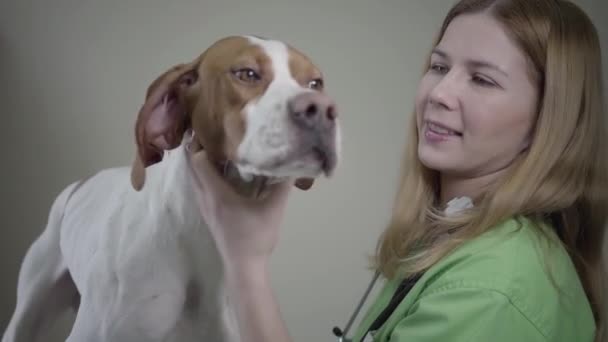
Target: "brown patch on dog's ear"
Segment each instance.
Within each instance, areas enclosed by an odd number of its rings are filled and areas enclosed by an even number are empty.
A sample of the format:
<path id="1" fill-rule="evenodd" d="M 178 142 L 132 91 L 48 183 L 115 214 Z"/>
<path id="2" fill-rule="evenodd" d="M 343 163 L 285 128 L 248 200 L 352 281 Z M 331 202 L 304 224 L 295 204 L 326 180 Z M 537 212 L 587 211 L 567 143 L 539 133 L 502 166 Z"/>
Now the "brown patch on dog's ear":
<path id="1" fill-rule="evenodd" d="M 300 178 L 295 181 L 295 186 L 301 190 L 303 190 L 305 191 L 311 188 L 314 182 L 314 179 L 310 178 Z"/>
<path id="2" fill-rule="evenodd" d="M 133 187 L 136 191 L 140 191 L 143 187 L 145 180 L 145 167 L 143 161 L 142 161 L 139 153 L 136 153 L 135 161 L 132 166 L 131 173 L 131 183 Z"/>
<path id="3" fill-rule="evenodd" d="M 180 64 L 171 68 L 158 77 L 151 83 L 146 92 L 146 99 L 137 116 L 135 127 L 135 139 L 137 147 L 136 155 L 131 172 L 131 182 L 134 189 L 138 191 L 142 189 L 145 182 L 146 167 L 161 161 L 165 151 L 177 147 L 181 142 L 184 132 L 190 127 L 190 116 L 184 100 L 184 91 L 198 81 L 197 67 L 199 59 L 187 64 Z"/>

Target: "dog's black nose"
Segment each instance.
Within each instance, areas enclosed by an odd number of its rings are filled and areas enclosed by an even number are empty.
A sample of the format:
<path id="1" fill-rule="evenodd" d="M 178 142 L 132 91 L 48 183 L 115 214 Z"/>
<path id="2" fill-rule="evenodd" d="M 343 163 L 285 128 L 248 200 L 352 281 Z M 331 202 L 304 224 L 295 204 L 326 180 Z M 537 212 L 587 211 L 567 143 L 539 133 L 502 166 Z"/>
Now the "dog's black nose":
<path id="1" fill-rule="evenodd" d="M 323 93 L 317 92 L 307 92 L 295 96 L 289 103 L 288 107 L 289 111 L 289 115 L 293 123 L 302 128 L 314 130 L 320 129 L 321 130 L 330 129 L 334 127 L 337 116 L 337 112 L 333 100 Z"/>

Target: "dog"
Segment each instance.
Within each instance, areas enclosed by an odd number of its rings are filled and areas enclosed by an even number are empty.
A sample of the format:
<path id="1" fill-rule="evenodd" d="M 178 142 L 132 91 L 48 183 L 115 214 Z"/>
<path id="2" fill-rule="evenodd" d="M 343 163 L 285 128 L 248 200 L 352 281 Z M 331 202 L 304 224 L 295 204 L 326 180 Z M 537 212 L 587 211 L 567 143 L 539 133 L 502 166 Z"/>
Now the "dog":
<path id="1" fill-rule="evenodd" d="M 193 189 L 195 178 L 188 167 L 187 144 L 197 143 L 236 190 L 244 196 L 262 197 L 269 184 L 291 180 L 299 189 L 308 190 L 319 176 L 330 177 L 338 164 L 340 152 L 340 132 L 336 105 L 325 89 L 323 74 L 307 55 L 284 42 L 255 36 L 229 36 L 215 42 L 193 61 L 176 65 L 157 77 L 148 87 L 144 101 L 135 123 L 136 155 L 132 166 L 105 169 L 88 178 L 72 183 L 61 191 L 51 206 L 46 228 L 28 249 L 19 272 L 16 307 L 1 342 L 44 341 L 56 317 L 67 309 L 74 308 L 76 317 L 66 341 L 73 342 L 203 341 L 224 342 L 245 341 L 236 330 L 235 312 L 226 293 L 221 259 L 198 207 Z"/>

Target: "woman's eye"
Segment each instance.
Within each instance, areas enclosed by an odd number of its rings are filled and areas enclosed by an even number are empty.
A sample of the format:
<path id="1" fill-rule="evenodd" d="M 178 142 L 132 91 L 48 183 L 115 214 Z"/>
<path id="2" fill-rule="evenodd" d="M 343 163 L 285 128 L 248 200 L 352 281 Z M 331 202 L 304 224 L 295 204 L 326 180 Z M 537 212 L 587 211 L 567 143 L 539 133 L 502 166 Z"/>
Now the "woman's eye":
<path id="1" fill-rule="evenodd" d="M 474 75 L 472 79 L 474 83 L 478 84 L 482 86 L 490 87 L 495 85 L 495 83 L 491 81 L 484 77 L 478 75 Z"/>
<path id="2" fill-rule="evenodd" d="M 431 70 L 438 73 L 442 73 L 442 74 L 447 72 L 447 67 L 441 64 L 433 63 L 430 67 Z"/>
<path id="3" fill-rule="evenodd" d="M 257 82 L 261 79 L 260 75 L 254 70 L 250 68 L 242 68 L 240 69 L 234 70 L 233 73 L 236 77 L 242 81 L 249 83 Z"/>

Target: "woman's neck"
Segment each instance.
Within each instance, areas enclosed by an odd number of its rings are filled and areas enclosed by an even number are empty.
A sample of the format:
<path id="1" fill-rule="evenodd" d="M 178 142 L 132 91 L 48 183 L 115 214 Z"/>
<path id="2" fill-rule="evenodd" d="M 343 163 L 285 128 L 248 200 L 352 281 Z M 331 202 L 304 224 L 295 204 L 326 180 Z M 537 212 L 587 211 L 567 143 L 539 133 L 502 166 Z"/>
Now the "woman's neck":
<path id="1" fill-rule="evenodd" d="M 439 178 L 440 182 L 440 204 L 443 208 L 451 200 L 458 197 L 468 197 L 472 199 L 476 198 L 486 190 L 501 174 L 505 172 L 505 168 L 495 172 L 475 177 L 466 177 L 454 176 L 447 174 L 441 173 Z"/>

